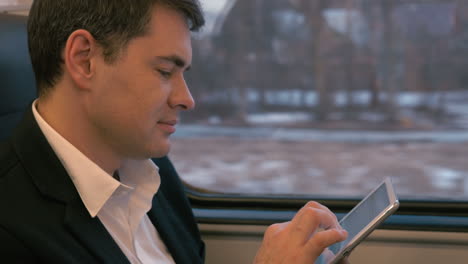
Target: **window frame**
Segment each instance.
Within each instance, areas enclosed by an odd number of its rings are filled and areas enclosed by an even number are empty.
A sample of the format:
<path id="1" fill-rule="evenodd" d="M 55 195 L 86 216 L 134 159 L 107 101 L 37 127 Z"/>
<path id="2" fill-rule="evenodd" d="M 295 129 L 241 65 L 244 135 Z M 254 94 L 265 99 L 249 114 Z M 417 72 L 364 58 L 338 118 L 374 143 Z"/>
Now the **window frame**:
<path id="1" fill-rule="evenodd" d="M 358 203 L 361 199 L 351 198 L 347 199 L 327 198 L 316 196 L 270 195 L 255 194 L 232 194 L 215 192 L 194 187 L 182 180 L 185 188 L 186 193 L 197 221 L 200 224 L 225 224 L 248 225 L 270 225 L 275 223 L 289 221 L 302 206 L 309 201 L 316 201 L 326 206 L 336 214 L 339 220 Z M 378 229 L 399 230 L 424 231 L 455 232 L 468 232 L 468 202 L 464 201 L 432 200 L 400 199 L 400 209 L 383 223 Z"/>

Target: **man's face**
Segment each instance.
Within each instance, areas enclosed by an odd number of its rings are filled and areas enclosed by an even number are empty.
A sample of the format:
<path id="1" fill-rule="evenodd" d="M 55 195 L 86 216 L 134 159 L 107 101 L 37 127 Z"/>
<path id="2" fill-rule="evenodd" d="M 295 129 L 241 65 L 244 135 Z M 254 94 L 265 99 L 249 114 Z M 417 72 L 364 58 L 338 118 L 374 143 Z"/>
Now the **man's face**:
<path id="1" fill-rule="evenodd" d="M 179 111 L 194 108 L 194 102 L 186 84 L 183 75 L 191 63 L 192 55 L 190 33 L 187 23 L 184 17 L 176 11 L 166 7 L 157 5 L 154 10 L 148 33 L 144 36 L 133 39 L 115 62 L 109 65 L 101 57 L 95 65 L 95 76 L 93 80 L 93 87 L 95 91 L 89 98 L 87 110 L 89 119 L 98 136 L 108 145 L 113 152 L 123 158 L 141 158 L 158 157 L 166 155 L 170 148 L 169 136 L 175 132 L 175 125 L 178 121 Z"/>

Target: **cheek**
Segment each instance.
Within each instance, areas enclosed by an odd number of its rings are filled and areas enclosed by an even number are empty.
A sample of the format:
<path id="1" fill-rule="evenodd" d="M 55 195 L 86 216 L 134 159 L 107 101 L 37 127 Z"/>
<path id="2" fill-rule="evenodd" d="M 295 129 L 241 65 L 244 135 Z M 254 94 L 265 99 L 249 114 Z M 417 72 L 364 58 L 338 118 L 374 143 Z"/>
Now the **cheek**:
<path id="1" fill-rule="evenodd" d="M 170 86 L 163 83 L 151 72 L 142 70 L 138 72 L 124 72 L 121 70 L 114 70 L 106 73 L 100 80 L 100 90 L 94 103 L 99 104 L 108 112 L 113 113 L 112 119 L 116 122 L 116 119 L 122 119 L 118 123 L 139 131 L 139 133 L 152 134 L 158 121 L 168 116 L 169 111 L 168 102 L 168 98 Z"/>
<path id="2" fill-rule="evenodd" d="M 106 79 L 103 79 L 98 94 L 98 104 L 100 103 L 105 104 L 105 107 L 111 111 L 115 111 L 124 116 L 133 116 L 137 119 L 137 113 L 141 112 L 141 108 L 145 107 L 147 99 L 144 92 L 140 88 L 141 86 L 135 78 L 127 78 L 132 73 L 121 73 L 117 71 L 108 75 Z"/>
<path id="3" fill-rule="evenodd" d="M 135 102 L 131 104 L 131 109 L 128 109 L 127 117 L 129 123 L 133 123 L 133 128 L 141 130 L 141 133 L 145 133 L 147 137 L 157 133 L 157 125 L 158 121 L 164 118 L 164 112 L 163 108 L 159 102 L 156 103 L 148 97 L 140 98 Z"/>
<path id="4" fill-rule="evenodd" d="M 168 98 L 168 94 L 164 91 L 162 87 L 152 87 L 146 90 L 150 92 L 143 93 L 140 99 L 140 106 L 144 107 L 144 111 L 147 113 L 148 117 L 158 120 L 162 118 L 168 118 L 169 111 Z"/>

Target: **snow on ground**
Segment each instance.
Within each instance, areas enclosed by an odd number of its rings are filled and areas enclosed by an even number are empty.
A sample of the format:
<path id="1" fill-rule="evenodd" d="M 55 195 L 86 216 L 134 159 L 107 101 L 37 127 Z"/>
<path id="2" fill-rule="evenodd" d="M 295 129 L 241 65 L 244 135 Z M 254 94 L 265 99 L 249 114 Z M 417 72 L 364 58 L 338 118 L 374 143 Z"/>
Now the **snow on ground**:
<path id="1" fill-rule="evenodd" d="M 392 177 L 399 196 L 407 198 L 426 198 L 459 199 L 468 200 L 468 148 L 468 142 L 451 143 L 443 142 L 401 143 L 357 143 L 306 141 L 280 141 L 258 138 L 254 140 L 245 140 L 241 138 L 225 137 L 209 138 L 174 138 L 172 151 L 170 156 L 183 179 L 195 186 L 222 192 L 266 194 L 288 194 L 331 197 L 358 197 L 363 195 L 374 187 L 385 177 Z"/>
<path id="2" fill-rule="evenodd" d="M 430 166 L 426 166 L 424 169 L 426 173 L 429 177 L 433 185 L 440 189 L 448 189 L 448 190 L 456 188 L 460 181 L 468 177 L 467 173 L 455 170 L 451 168 L 447 168 Z"/>
<path id="3" fill-rule="evenodd" d="M 287 112 L 271 112 L 269 113 L 255 114 L 251 114 L 247 116 L 247 122 L 253 124 L 284 124 L 302 122 L 306 121 L 310 121 L 310 114 L 302 112 L 297 112 L 293 113 Z"/>

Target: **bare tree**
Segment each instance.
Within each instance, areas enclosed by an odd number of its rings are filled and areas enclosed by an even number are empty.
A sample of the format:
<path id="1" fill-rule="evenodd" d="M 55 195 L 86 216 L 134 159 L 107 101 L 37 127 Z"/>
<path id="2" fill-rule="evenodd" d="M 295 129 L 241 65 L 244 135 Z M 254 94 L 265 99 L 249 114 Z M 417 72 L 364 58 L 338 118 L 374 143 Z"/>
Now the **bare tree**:
<path id="1" fill-rule="evenodd" d="M 392 68 L 395 63 L 395 58 L 393 55 L 393 48 L 394 37 L 393 22 L 391 16 L 394 5 L 394 1 L 380 0 L 380 6 L 383 31 L 381 42 L 380 56 L 379 63 L 380 61 L 379 73 L 381 82 L 382 90 L 385 91 L 387 96 L 385 104 L 385 108 L 388 121 L 392 122 L 397 120 L 397 116 L 398 108 L 396 100 L 397 93 L 396 92 L 396 87 L 394 81 L 394 75 Z"/>
<path id="2" fill-rule="evenodd" d="M 347 113 L 351 115 L 354 104 L 353 106 L 353 94 L 355 89 L 354 84 L 353 72 L 354 54 L 354 47 L 353 42 L 349 40 L 348 45 L 345 45 L 346 50 L 344 52 L 344 69 L 345 77 L 346 93 L 347 101 L 346 108 L 348 109 Z M 346 0 L 346 31 L 347 35 L 351 40 L 353 31 L 353 20 L 352 14 L 356 7 L 353 0 Z"/>
<path id="3" fill-rule="evenodd" d="M 314 82 L 314 88 L 318 95 L 318 104 L 316 108 L 317 120 L 326 120 L 329 112 L 333 103 L 329 90 L 327 90 L 327 67 L 326 54 L 324 46 L 326 31 L 325 33 L 326 22 L 323 15 L 323 12 L 326 8 L 330 0 L 316 0 L 312 1 L 306 0 L 290 0 L 304 12 L 305 12 L 308 26 L 312 31 L 314 42 L 311 48 L 311 51 L 308 55 L 309 60 L 312 61 L 312 67 Z"/>

